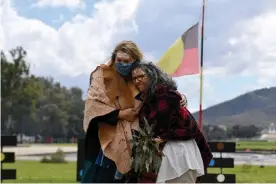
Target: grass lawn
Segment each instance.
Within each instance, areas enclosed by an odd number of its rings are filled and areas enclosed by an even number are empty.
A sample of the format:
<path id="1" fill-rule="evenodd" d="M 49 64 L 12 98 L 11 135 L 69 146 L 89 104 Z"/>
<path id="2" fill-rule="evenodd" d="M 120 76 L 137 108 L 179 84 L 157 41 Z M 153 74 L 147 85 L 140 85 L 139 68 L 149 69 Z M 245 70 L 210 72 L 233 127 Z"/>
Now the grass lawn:
<path id="1" fill-rule="evenodd" d="M 276 183 L 276 179 L 275 175 L 276 171 L 276 166 L 266 166 L 263 168 L 258 167 L 260 166 L 250 166 L 244 167 L 241 165 L 237 166 L 235 168 L 223 169 L 223 173 L 232 174 L 236 174 L 236 182 L 239 183 Z M 220 169 L 215 168 L 211 168 L 207 170 L 210 173 L 220 173 Z"/>
<path id="2" fill-rule="evenodd" d="M 3 164 L 3 168 L 13 168 L 17 169 L 17 180 L 6 180 L 3 182 L 24 183 L 49 183 L 53 182 L 58 183 L 76 183 L 76 162 L 70 162 L 66 164 L 42 164 L 36 161 L 18 161 L 13 164 Z M 231 173 L 236 174 L 237 182 L 242 183 L 276 183 L 276 179 L 275 175 L 276 171 L 276 166 L 268 166 L 264 168 L 260 168 L 257 166 L 255 166 L 244 168 L 241 166 L 237 166 L 233 169 L 225 169 L 223 173 Z M 209 173 L 219 173 L 219 169 L 209 169 Z"/>
<path id="3" fill-rule="evenodd" d="M 61 164 L 45 163 L 43 164 L 37 161 L 16 161 L 16 163 L 7 164 L 7 163 L 3 164 L 3 168 L 6 169 L 8 168 L 17 170 L 17 179 L 15 180 L 4 180 L 4 182 L 19 183 L 76 183 L 76 162 L 70 162 L 66 164 Z"/>
<path id="4" fill-rule="evenodd" d="M 256 150 L 276 150 L 276 141 L 272 142 L 258 141 L 238 141 L 236 144 L 237 151 L 238 150 L 243 150 L 247 149 Z"/>

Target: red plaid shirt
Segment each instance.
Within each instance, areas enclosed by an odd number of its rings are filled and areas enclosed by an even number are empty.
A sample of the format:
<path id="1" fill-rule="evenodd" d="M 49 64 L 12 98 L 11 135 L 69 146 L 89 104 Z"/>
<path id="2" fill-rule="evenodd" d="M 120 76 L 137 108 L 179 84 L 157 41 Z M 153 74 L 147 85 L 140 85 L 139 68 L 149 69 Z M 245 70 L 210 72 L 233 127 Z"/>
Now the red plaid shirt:
<path id="1" fill-rule="evenodd" d="M 140 126 L 143 127 L 144 121 L 144 117 L 148 120 L 149 124 L 154 124 L 154 132 L 156 137 L 158 136 L 165 140 L 186 140 L 195 139 L 196 142 L 201 154 L 203 161 L 205 169 L 206 170 L 213 156 L 206 140 L 196 121 L 190 112 L 184 107 L 180 106 L 181 95 L 176 91 L 170 90 L 163 86 L 158 86 L 156 90 L 155 95 L 149 102 L 145 101 L 142 106 L 139 114 L 140 118 Z"/>

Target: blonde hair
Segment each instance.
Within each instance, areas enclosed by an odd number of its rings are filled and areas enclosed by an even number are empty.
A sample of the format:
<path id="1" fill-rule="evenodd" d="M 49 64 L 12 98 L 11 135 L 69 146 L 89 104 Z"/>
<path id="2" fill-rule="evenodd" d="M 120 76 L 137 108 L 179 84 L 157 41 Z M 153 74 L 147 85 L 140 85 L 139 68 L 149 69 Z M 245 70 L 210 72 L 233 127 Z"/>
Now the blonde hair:
<path id="1" fill-rule="evenodd" d="M 122 52 L 129 54 L 135 61 L 137 60 L 141 60 L 143 59 L 143 55 L 141 51 L 136 44 L 132 41 L 121 41 L 115 48 L 112 54 L 112 58 L 111 59 L 113 63 L 116 57 L 117 52 L 121 51 Z"/>
<path id="2" fill-rule="evenodd" d="M 121 51 L 122 52 L 129 54 L 135 61 L 141 61 L 143 58 L 144 57 L 141 51 L 137 45 L 132 41 L 120 41 L 122 42 L 118 43 L 113 51 L 111 59 L 110 61 L 110 57 L 107 65 L 111 67 L 115 67 L 114 63 L 116 56 L 117 52 Z M 92 76 L 93 72 L 90 74 L 89 85 L 90 86 L 91 84 Z"/>

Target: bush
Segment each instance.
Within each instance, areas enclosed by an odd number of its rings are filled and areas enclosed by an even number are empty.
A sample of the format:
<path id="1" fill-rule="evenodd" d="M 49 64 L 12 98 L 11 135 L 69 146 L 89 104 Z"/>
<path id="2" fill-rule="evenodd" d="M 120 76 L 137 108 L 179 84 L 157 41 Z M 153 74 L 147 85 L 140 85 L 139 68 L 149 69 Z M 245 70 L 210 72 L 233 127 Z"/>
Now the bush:
<path id="1" fill-rule="evenodd" d="M 48 157 L 44 156 L 41 160 L 40 162 L 43 163 L 51 163 L 51 161 Z"/>
<path id="2" fill-rule="evenodd" d="M 51 159 L 52 163 L 66 163 L 65 157 L 65 153 L 59 148 L 56 152 L 51 155 Z"/>
<path id="3" fill-rule="evenodd" d="M 45 157 L 45 156 L 41 159 L 41 163 L 67 163 L 67 161 L 65 159 L 65 153 L 59 148 L 55 153 L 51 154 L 50 158 Z"/>

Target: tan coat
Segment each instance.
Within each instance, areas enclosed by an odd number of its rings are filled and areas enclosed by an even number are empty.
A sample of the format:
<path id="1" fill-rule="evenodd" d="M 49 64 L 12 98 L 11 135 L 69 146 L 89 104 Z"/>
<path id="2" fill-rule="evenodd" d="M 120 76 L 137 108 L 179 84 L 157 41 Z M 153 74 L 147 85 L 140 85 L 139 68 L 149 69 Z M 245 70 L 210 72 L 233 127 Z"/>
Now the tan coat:
<path id="1" fill-rule="evenodd" d="M 85 103 L 85 108 L 83 126 L 85 133 L 87 130 L 90 122 L 94 117 L 105 115 L 117 109 L 123 110 L 129 108 L 138 108 L 141 103 L 133 98 L 139 93 L 132 82 L 126 82 L 115 70 L 114 66 L 110 65 L 101 65 L 94 70 L 91 74 L 91 83 Z M 131 168 L 131 146 L 130 142 L 132 139 L 131 129 L 136 129 L 139 125 L 138 118 L 132 123 L 127 121 L 123 121 L 119 120 L 117 126 L 114 126 L 103 123 L 99 124 L 99 138 L 102 150 L 105 156 L 114 161 L 116 165 L 118 170 L 123 174 L 127 173 Z"/>

